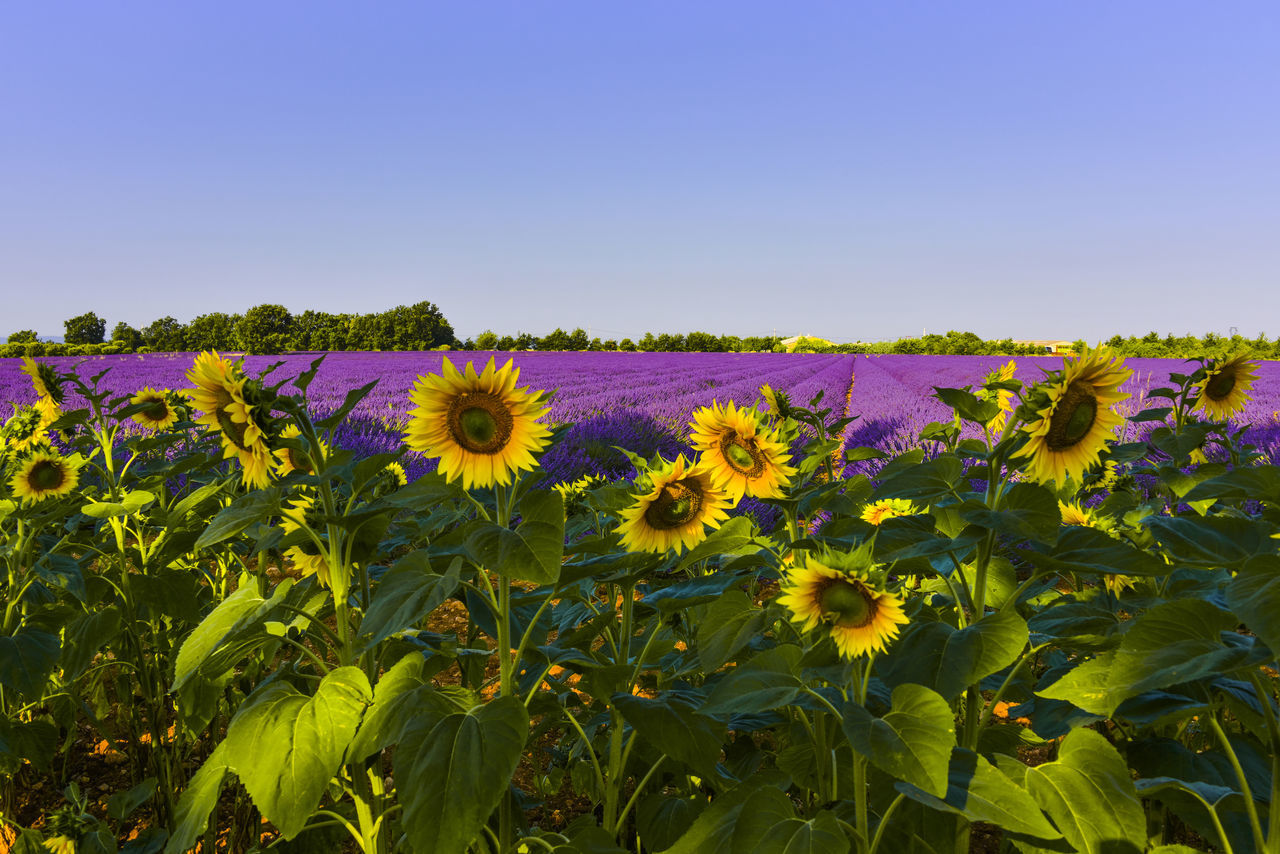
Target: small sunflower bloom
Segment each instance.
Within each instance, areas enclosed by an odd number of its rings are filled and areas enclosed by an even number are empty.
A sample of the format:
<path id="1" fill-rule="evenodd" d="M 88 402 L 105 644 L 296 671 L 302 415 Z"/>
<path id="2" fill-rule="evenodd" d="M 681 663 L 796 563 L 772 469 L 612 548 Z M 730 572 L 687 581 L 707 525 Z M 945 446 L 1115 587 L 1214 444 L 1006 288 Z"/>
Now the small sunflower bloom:
<path id="1" fill-rule="evenodd" d="M 33 405 L 15 409 L 15 414 L 4 422 L 3 429 L 8 438 L 9 447 L 12 452 L 19 453 L 49 444 L 49 434 L 46 428 L 48 423 L 40 409 Z"/>
<path id="2" fill-rule="evenodd" d="M 876 588 L 866 576 L 834 569 L 811 559 L 804 567 L 789 569 L 777 602 L 791 611 L 793 620 L 800 623 L 802 631 L 811 631 L 825 624 L 841 655 L 849 659 L 885 650 L 887 643 L 898 636 L 900 626 L 907 623 L 902 601 L 891 593 Z"/>
<path id="3" fill-rule="evenodd" d="M 865 521 L 873 525 L 878 526 L 888 519 L 921 514 L 925 510 L 908 499 L 883 499 L 871 503 L 865 506 L 860 516 Z"/>
<path id="4" fill-rule="evenodd" d="M 1085 352 L 1075 359 L 1065 361 L 1063 370 L 1052 374 L 1039 385 L 1025 406 L 1031 411 L 1021 431 L 1030 438 L 1021 452 L 1029 476 L 1042 483 L 1053 482 L 1060 486 L 1069 479 L 1080 480 L 1085 471 L 1099 462 L 1101 452 L 1125 419 L 1112 407 L 1130 396 L 1117 390 L 1133 373 L 1104 348 Z"/>
<path id="5" fill-rule="evenodd" d="M 713 481 L 736 503 L 745 495 L 760 498 L 775 498 L 783 496 L 783 489 L 797 470 L 788 464 L 791 458 L 776 432 L 762 428 L 760 416 L 754 409 L 739 409 L 732 400 L 725 408 L 714 402 L 710 406 L 697 409 L 692 414 L 690 441 L 694 449 L 700 453 L 701 462 L 710 467 Z"/>
<path id="6" fill-rule="evenodd" d="M 147 407 L 131 416 L 134 421 L 149 430 L 156 432 L 163 431 L 174 425 L 179 419 L 180 413 L 171 393 L 166 390 L 158 390 L 147 386 L 130 398 L 130 404 L 143 405 Z"/>
<path id="7" fill-rule="evenodd" d="M 54 854 L 75 854 L 77 847 L 76 841 L 70 837 L 63 835 L 56 835 L 42 841 L 44 848 Z"/>
<path id="8" fill-rule="evenodd" d="M 394 483 L 396 487 L 403 487 L 408 485 L 408 480 L 406 472 L 401 463 L 394 461 L 387 464 L 383 471 Z"/>
<path id="9" fill-rule="evenodd" d="M 717 529 L 728 516 L 726 511 L 734 504 L 725 492 L 715 485 L 709 468 L 703 464 L 690 466 L 682 455 L 662 469 L 649 472 L 651 487 L 647 493 L 638 497 L 635 503 L 620 513 L 622 521 L 618 527 L 623 547 L 629 551 L 662 553 L 673 549 L 682 552 L 706 539 L 708 527 Z"/>
<path id="10" fill-rule="evenodd" d="M 16 497 L 34 502 L 69 494 L 77 486 L 79 474 L 78 466 L 51 450 L 40 448 L 20 459 L 10 481 L 11 490 Z"/>
<path id="11" fill-rule="evenodd" d="M 532 455 L 546 447 L 551 431 L 539 421 L 549 410 L 540 393 L 516 387 L 520 372 L 510 360 L 498 370 L 492 357 L 479 375 L 470 361 L 462 373 L 445 357 L 441 374 L 420 375 L 409 397 L 416 406 L 410 412 L 404 441 L 408 447 L 427 456 L 439 458 L 439 471 L 450 481 L 461 479 L 464 488 L 511 484 L 515 472 L 535 469 L 537 462 Z"/>
<path id="12" fill-rule="evenodd" d="M 330 569 L 326 557 L 309 537 L 303 544 L 291 546 L 284 553 L 285 558 L 291 562 L 300 575 L 305 576 L 315 574 L 322 585 L 331 587 Z M 323 530 L 323 520 L 313 496 L 304 495 L 292 501 L 282 512 L 281 528 L 289 535 L 305 527 L 317 532 Z"/>
<path id="13" fill-rule="evenodd" d="M 1257 378 L 1258 363 L 1247 359 L 1244 354 L 1236 354 L 1224 360 L 1211 360 L 1205 365 L 1206 377 L 1192 387 L 1199 388 L 1199 394 L 1192 409 L 1202 411 L 1212 419 L 1225 420 L 1242 411 L 1251 399 L 1248 391 Z"/>
<path id="14" fill-rule="evenodd" d="M 1092 511 L 1082 506 L 1077 502 L 1068 502 L 1058 501 L 1061 518 L 1061 524 L 1065 526 L 1071 526 L 1094 527 L 1096 520 Z"/>

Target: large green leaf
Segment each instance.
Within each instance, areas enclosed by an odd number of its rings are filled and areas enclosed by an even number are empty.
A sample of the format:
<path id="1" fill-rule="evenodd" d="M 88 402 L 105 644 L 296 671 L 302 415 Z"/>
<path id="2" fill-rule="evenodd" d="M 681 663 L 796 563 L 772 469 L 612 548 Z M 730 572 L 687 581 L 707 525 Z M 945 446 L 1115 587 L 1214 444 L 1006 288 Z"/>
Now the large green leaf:
<path id="1" fill-rule="evenodd" d="M 892 691 L 891 710 L 883 718 L 875 719 L 862 705 L 848 704 L 844 711 L 843 729 L 853 747 L 883 771 L 938 797 L 944 797 L 948 789 L 951 752 L 956 743 L 954 715 L 949 704 L 938 694 L 926 687 L 908 683 L 897 687 Z"/>
<path id="2" fill-rule="evenodd" d="M 1029 634 L 1026 624 L 1013 608 L 988 614 L 973 624 L 957 631 L 949 637 L 943 649 L 936 680 L 937 692 L 949 700 L 957 696 L 969 686 L 1013 663 L 1019 657 L 1027 643 Z"/>
<path id="3" fill-rule="evenodd" d="M 757 840 L 752 848 L 736 848 L 737 834 L 735 834 L 735 851 L 751 851 L 755 854 L 846 854 L 850 850 L 849 841 L 834 814 L 828 810 L 817 814 L 815 818 L 807 821 L 797 818 L 786 819 L 774 825 Z M 751 804 L 743 808 L 745 813 Z"/>
<path id="4" fill-rule="evenodd" d="M 195 548 L 200 549 L 215 545 L 240 533 L 256 522 L 262 522 L 279 513 L 280 489 L 266 489 L 252 492 L 235 500 L 215 516 L 195 543 Z"/>
<path id="5" fill-rule="evenodd" d="M 740 815 L 733 829 L 731 851 L 767 852 L 775 849 L 761 847 L 761 841 L 774 826 L 797 817 L 795 806 L 780 789 L 765 786 L 755 790 L 745 801 Z"/>
<path id="6" fill-rule="evenodd" d="M 949 769 L 949 785 L 945 799 L 940 799 L 906 782 L 898 782 L 895 787 L 908 797 L 939 810 L 960 814 L 972 821 L 984 821 L 997 825 L 1013 838 L 1051 841 L 1061 839 L 1062 835 L 1046 818 L 1030 794 L 980 755 L 957 747 L 952 753 Z"/>
<path id="7" fill-rule="evenodd" d="M 1059 680 L 1036 692 L 1043 697 L 1068 701 L 1089 712 L 1110 717 L 1124 700 L 1142 693 L 1215 675 L 1240 665 L 1248 656 L 1248 651 L 1240 647 L 1229 647 L 1222 642 L 1220 633 L 1234 627 L 1235 620 L 1230 614 L 1203 600 L 1188 599 L 1162 603 L 1134 620 L 1117 649 L 1080 664 Z"/>
<path id="8" fill-rule="evenodd" d="M 719 528 L 711 532 L 706 539 L 689 551 L 678 564 L 677 569 L 685 569 L 700 561 L 714 556 L 750 554 L 760 550 L 760 545 L 753 543 L 754 523 L 750 516 L 738 516 L 725 521 Z"/>
<path id="9" fill-rule="evenodd" d="M 67 625 L 64 631 L 66 643 L 61 652 L 61 664 L 65 680 L 70 681 L 78 678 L 86 671 L 100 648 L 119 634 L 121 618 L 118 608 L 113 605 L 105 608 L 80 614 Z"/>
<path id="10" fill-rule="evenodd" d="M 1176 563 L 1206 567 L 1237 566 L 1257 554 L 1274 553 L 1275 543 L 1270 537 L 1274 530 L 1273 526 L 1254 519 L 1220 516 L 1206 518 L 1150 516 L 1143 522 Z"/>
<path id="11" fill-rule="evenodd" d="M 1042 569 L 1068 573 L 1162 576 L 1170 573 L 1176 568 L 1152 553 L 1140 550 L 1099 530 L 1083 526 L 1070 526 L 1061 531 L 1055 548 L 1049 554 L 1030 549 L 1017 549 L 1018 555 Z"/>
<path id="12" fill-rule="evenodd" d="M 732 589 L 727 591 L 718 599 L 708 605 L 706 613 L 698 625 L 696 637 L 698 657 L 705 673 L 712 673 L 731 660 L 754 638 L 763 634 L 767 621 L 765 610 L 757 607 L 743 591 Z"/>
<path id="13" fill-rule="evenodd" d="M 927 504 L 952 494 L 964 471 L 963 462 L 955 456 L 945 455 L 898 470 L 891 476 L 885 473 L 892 471 L 888 465 L 880 472 L 884 480 L 874 494 L 875 499 L 904 498 Z"/>
<path id="14" fill-rule="evenodd" d="M 1272 465 L 1239 467 L 1199 483 L 1182 497 L 1187 502 L 1212 499 L 1224 499 L 1234 501 L 1256 500 L 1280 503 L 1280 467 Z"/>
<path id="15" fill-rule="evenodd" d="M 239 588 L 215 608 L 192 632 L 182 643 L 175 661 L 175 681 L 171 690 L 178 691 L 229 640 L 248 627 L 263 621 L 292 588 L 292 580 L 285 580 L 276 585 L 269 600 L 259 595 L 256 581 L 247 575 L 241 575 Z"/>
<path id="16" fill-rule="evenodd" d="M 1139 854 L 1146 845 L 1145 813 L 1126 764 L 1118 752 L 1100 735 L 1088 729 L 1079 728 L 1068 734 L 1062 742 L 1057 760 L 1028 769 L 1026 773 L 1027 789 L 1042 809 L 1047 812 L 1067 840 L 1082 854 Z"/>
<path id="17" fill-rule="evenodd" d="M 515 580 L 531 581 L 540 584 L 552 584 L 559 580 L 564 549 L 565 513 L 561 494 L 553 490 L 533 490 L 519 503 L 520 523 L 514 531 L 495 524 L 485 524 L 474 530 L 466 540 L 466 550 L 479 565 Z"/>
<path id="18" fill-rule="evenodd" d="M 1228 585 L 1226 591 L 1228 604 L 1249 630 L 1259 637 L 1276 655 L 1280 655 L 1280 558 L 1268 555 L 1256 557 L 1248 561 Z"/>
<path id="19" fill-rule="evenodd" d="M 178 802 L 172 833 L 165 848 L 165 854 L 182 854 L 192 849 L 208 827 L 210 815 L 217 805 L 224 778 L 230 770 L 226 758 L 227 751 L 224 742 L 219 744 L 192 778 Z"/>
<path id="20" fill-rule="evenodd" d="M 33 702 L 40 699 L 45 685 L 60 656 L 61 644 L 58 635 L 24 626 L 12 637 L 0 638 L 0 684 Z"/>
<path id="21" fill-rule="evenodd" d="M 801 649 L 794 645 L 784 645 L 759 653 L 724 676 L 714 687 L 700 710 L 706 714 L 747 714 L 780 708 L 789 704 L 803 692 L 803 683 L 799 677 Z"/>
<path id="22" fill-rule="evenodd" d="M 689 700 L 679 695 L 667 694 L 657 698 L 645 698 L 626 693 L 613 694 L 612 702 L 642 739 L 663 753 L 689 766 L 705 777 L 715 777 L 715 770 L 725 738 L 725 726 L 714 719 L 698 712 Z"/>
<path id="23" fill-rule="evenodd" d="M 1001 498 L 998 510 L 992 510 L 982 505 L 961 507 L 961 516 L 968 522 L 1020 540 L 1031 540 L 1052 545 L 1057 539 L 1061 525 L 1061 514 L 1056 497 L 1045 487 L 1029 483 L 1019 483 L 1014 485 Z"/>
<path id="24" fill-rule="evenodd" d="M 528 715 L 522 702 L 513 696 L 499 698 L 467 712 L 446 716 L 432 727 L 416 729 L 401 742 L 394 757 L 397 786 L 404 812 L 403 821 L 411 849 L 418 854 L 454 854 L 467 850 L 507 790 L 528 736 Z"/>
<path id="25" fill-rule="evenodd" d="M 431 569 L 426 550 L 417 550 L 398 560 L 379 581 L 370 606 L 360 623 L 360 633 L 364 650 L 371 649 L 387 637 L 415 626 L 453 594 L 458 587 L 462 563 L 461 558 L 455 558 L 444 575 L 435 574 Z"/>
<path id="26" fill-rule="evenodd" d="M 364 715 L 359 728 L 347 751 L 345 762 L 360 762 L 377 752 L 398 742 L 409 729 L 432 728 L 445 716 L 468 709 L 459 709 L 442 694 L 434 689 L 425 671 L 426 659 L 420 652 L 411 652 L 382 674 L 374 688 L 372 704 Z"/>
<path id="27" fill-rule="evenodd" d="M 732 847 L 736 826 L 744 811 L 744 805 L 754 792 L 768 784 L 761 773 L 716 796 L 709 806 L 699 814 L 690 827 L 675 844 L 665 850 L 661 854 L 737 854 Z"/>
<path id="28" fill-rule="evenodd" d="M 337 668 L 326 675 L 311 698 L 280 681 L 271 682 L 251 696 L 229 725 L 225 743 L 227 763 L 238 775 L 261 813 L 278 827 L 286 840 L 300 832 L 316 809 L 330 779 L 334 776 L 356 731 L 365 708 L 373 699 L 366 675 L 355 666 Z"/>

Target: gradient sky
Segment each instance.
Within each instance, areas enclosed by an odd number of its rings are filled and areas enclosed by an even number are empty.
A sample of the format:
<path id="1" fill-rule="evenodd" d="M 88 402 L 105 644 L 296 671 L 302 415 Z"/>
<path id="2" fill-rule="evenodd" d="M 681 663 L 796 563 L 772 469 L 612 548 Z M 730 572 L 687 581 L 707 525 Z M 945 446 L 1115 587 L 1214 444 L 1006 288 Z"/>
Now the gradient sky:
<path id="1" fill-rule="evenodd" d="M 62 2 L 5 3 L 0 25 L 0 337 L 22 327 L 60 336 L 64 319 L 87 310 L 135 325 L 276 301 L 298 311 L 371 312 L 428 299 L 438 305 L 460 336 L 583 327 L 604 338 L 698 329 L 729 334 L 810 334 L 848 342 L 967 328 L 986 337 L 1093 339 L 1146 332 L 1280 334 L 1280 3 L 1188 0 L 1002 0 L 998 2 L 666 2 L 662 0 L 524 0 L 520 2 L 322 2 L 318 0 Z"/>

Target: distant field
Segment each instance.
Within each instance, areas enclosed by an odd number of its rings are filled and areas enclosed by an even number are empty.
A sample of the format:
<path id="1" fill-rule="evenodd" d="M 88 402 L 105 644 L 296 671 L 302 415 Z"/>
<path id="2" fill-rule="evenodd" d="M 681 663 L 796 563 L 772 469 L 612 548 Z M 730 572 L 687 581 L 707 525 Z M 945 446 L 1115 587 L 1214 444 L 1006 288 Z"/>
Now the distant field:
<path id="1" fill-rule="evenodd" d="M 899 453 L 915 446 L 919 430 L 930 422 L 950 418 L 949 410 L 932 396 L 932 386 L 977 386 L 988 371 L 1008 361 L 1008 357 L 715 353 L 638 353 L 334 352 L 327 356 L 309 393 L 313 408 L 321 414 L 337 407 L 348 390 L 376 379 L 379 384 L 356 410 L 338 438 L 343 445 L 371 452 L 389 450 L 399 442 L 397 428 L 409 407 L 408 394 L 418 375 L 439 371 L 445 355 L 461 368 L 470 359 L 480 368 L 491 355 L 501 364 L 510 357 L 521 370 L 520 384 L 551 393 L 551 421 L 576 424 L 590 448 L 637 442 L 643 451 L 680 449 L 691 411 L 714 400 L 749 405 L 758 400 L 758 387 L 766 383 L 804 404 L 820 391 L 833 416 L 858 415 L 847 431 L 847 442 Z M 76 365 L 83 377 L 111 369 L 103 382 L 114 391 L 131 393 L 144 386 L 184 388 L 194 353 L 49 359 L 64 370 Z M 1237 421 L 1250 429 L 1246 435 L 1275 458 L 1280 452 L 1280 362 L 1262 362 L 1251 405 Z M 1135 395 L 1122 406 L 1131 413 L 1154 404 L 1144 400 L 1145 391 L 1167 383 L 1169 373 L 1195 367 L 1177 359 L 1130 359 L 1125 364 L 1135 372 L 1123 389 Z M 18 359 L 0 359 L 0 401 L 29 404 L 35 397 Z M 307 368 L 316 354 L 248 357 L 244 364 L 251 375 L 283 360 L 273 377 L 291 378 Z M 1063 363 L 1061 357 L 1018 357 L 1017 378 L 1030 383 Z M 556 467 L 567 475 L 583 468 L 584 461 L 565 459 Z"/>

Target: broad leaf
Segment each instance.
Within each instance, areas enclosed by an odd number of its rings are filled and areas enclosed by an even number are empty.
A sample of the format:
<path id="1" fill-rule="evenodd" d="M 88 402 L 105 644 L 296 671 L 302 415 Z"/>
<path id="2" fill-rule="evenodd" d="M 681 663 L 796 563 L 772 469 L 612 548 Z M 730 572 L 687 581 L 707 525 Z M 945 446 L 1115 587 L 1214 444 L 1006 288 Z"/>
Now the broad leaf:
<path id="1" fill-rule="evenodd" d="M 696 636 L 698 657 L 705 673 L 713 673 L 737 655 L 739 651 L 753 639 L 763 634 L 768 621 L 765 610 L 755 606 L 743 591 L 730 589 L 709 605 L 703 619 L 699 622 Z"/>
<path id="2" fill-rule="evenodd" d="M 854 749 L 867 757 L 879 769 L 938 797 L 944 797 L 948 789 L 951 752 L 956 742 L 954 715 L 948 703 L 934 691 L 921 685 L 905 684 L 893 689 L 891 711 L 877 720 L 862 706 L 852 703 L 845 707 L 843 729 Z"/>
<path id="3" fill-rule="evenodd" d="M 471 557 L 480 565 L 514 580 L 531 581 L 540 584 L 553 584 L 559 579 L 564 549 L 565 513 L 561 494 L 553 490 L 533 490 L 519 503 L 520 523 L 514 531 L 495 524 L 484 524 L 472 532 L 466 542 L 466 548 Z"/>
<path id="4" fill-rule="evenodd" d="M 798 646 L 786 645 L 761 652 L 731 671 L 715 685 L 700 711 L 706 714 L 747 714 L 780 708 L 789 704 L 801 694 L 804 686 L 798 675 L 802 651 Z"/>
<path id="5" fill-rule="evenodd" d="M 398 560 L 379 581 L 368 611 L 361 620 L 360 629 L 364 650 L 371 649 L 387 637 L 415 626 L 453 594 L 458 586 L 462 563 L 461 558 L 454 558 L 444 576 L 431 572 L 426 550 L 417 550 Z"/>
<path id="6" fill-rule="evenodd" d="M 690 701 L 678 695 L 669 694 L 653 699 L 641 697 L 626 693 L 619 693 L 612 696 L 612 703 L 642 738 L 661 752 L 688 765 L 704 776 L 713 778 L 725 736 L 725 725 L 695 710 Z"/>
<path id="7" fill-rule="evenodd" d="M 1029 635 L 1026 624 L 1013 608 L 989 614 L 973 624 L 957 631 L 949 637 L 943 649 L 936 682 L 938 693 L 948 700 L 956 697 L 969 686 L 977 683 L 984 678 L 1003 669 L 1017 660 L 1027 643 Z"/>
<path id="8" fill-rule="evenodd" d="M 56 634 L 23 627 L 14 636 L 0 639 L 0 684 L 33 702 L 41 698 L 43 689 L 59 658 L 61 643 Z"/>
<path id="9" fill-rule="evenodd" d="M 236 772 L 258 808 L 289 840 L 301 831 L 313 814 L 328 783 L 338 769 L 372 695 L 366 675 L 359 668 L 348 666 L 333 670 L 323 678 L 314 696 L 308 697 L 284 682 L 271 682 L 251 696 L 229 725 L 225 743 L 227 764 Z"/>

